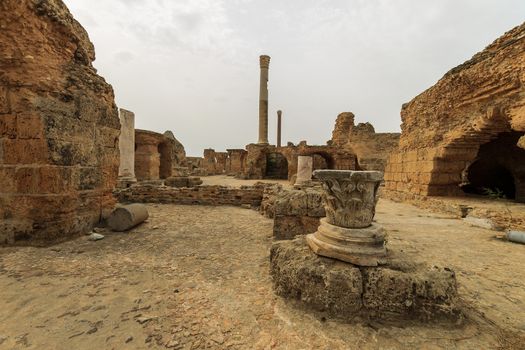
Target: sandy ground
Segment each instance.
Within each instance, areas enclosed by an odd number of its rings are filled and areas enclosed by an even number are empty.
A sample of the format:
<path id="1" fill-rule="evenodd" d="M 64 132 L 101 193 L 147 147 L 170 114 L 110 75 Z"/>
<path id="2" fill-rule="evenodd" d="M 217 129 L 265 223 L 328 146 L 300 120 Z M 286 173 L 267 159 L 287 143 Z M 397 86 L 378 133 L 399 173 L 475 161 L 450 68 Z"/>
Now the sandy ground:
<path id="1" fill-rule="evenodd" d="M 251 180 L 247 180 L 237 179 L 233 176 L 219 175 L 215 175 L 213 176 L 209 176 L 201 177 L 201 180 L 203 180 L 203 185 L 219 185 L 235 187 L 247 186 L 252 185 L 258 182 L 269 183 L 277 183 L 282 185 L 286 188 L 291 188 L 292 186 L 288 180 L 277 180 L 269 179 Z"/>
<path id="2" fill-rule="evenodd" d="M 379 201 L 377 220 L 389 231 L 389 243 L 415 259 L 452 267 L 456 271 L 461 295 L 469 317 L 463 324 L 392 324 L 359 321 L 348 323 L 323 318 L 273 294 L 269 274 L 269 248 L 271 244 L 272 221 L 251 210 L 242 208 L 168 205 L 149 205 L 151 215 L 149 221 L 128 233 L 107 233 L 105 239 L 93 243 L 83 237 L 47 248 L 13 247 L 0 249 L 0 349 L 333 349 L 525 349 L 525 246 L 501 241 L 495 238 L 495 232 L 469 226 L 461 221 L 426 212 L 404 204 Z"/>

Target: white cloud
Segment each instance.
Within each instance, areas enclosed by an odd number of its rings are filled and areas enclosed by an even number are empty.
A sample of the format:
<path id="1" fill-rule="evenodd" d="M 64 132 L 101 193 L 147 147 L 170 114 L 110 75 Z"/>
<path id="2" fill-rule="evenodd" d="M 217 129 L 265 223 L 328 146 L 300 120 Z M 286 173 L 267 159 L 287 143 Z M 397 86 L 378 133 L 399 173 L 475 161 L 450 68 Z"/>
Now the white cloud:
<path id="1" fill-rule="evenodd" d="M 525 3 L 519 0 L 417 0 L 155 0 L 66 0 L 75 16 L 86 28 L 95 44 L 99 71 L 115 88 L 118 105 L 136 111 L 138 127 L 159 131 L 171 128 L 192 155 L 201 154 L 203 148 L 212 147 L 218 149 L 241 147 L 256 140 L 258 108 L 258 54 L 272 55 L 270 74 L 270 130 L 274 128 L 274 113 L 278 108 L 284 111 L 284 141 L 307 140 L 311 143 L 322 143 L 328 139 L 336 116 L 341 111 L 354 111 L 359 121 L 371 121 L 378 131 L 398 130 L 400 106 L 431 85 L 447 71 L 470 57 L 506 31 L 522 22 Z"/>

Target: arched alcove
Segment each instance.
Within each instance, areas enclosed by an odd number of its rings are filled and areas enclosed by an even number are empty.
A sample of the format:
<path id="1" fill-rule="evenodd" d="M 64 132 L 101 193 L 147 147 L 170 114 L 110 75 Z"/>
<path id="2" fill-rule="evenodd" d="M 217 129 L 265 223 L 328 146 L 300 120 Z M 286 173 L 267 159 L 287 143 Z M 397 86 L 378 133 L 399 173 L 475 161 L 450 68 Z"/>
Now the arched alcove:
<path id="1" fill-rule="evenodd" d="M 266 156 L 266 168 L 265 177 L 275 179 L 288 179 L 288 162 L 286 158 L 282 154 L 278 153 L 268 153 Z"/>
<path id="2" fill-rule="evenodd" d="M 464 171 L 462 188 L 465 193 L 483 195 L 494 198 L 500 198 L 515 199 L 519 201 L 525 201 L 525 151 L 517 146 L 517 142 L 524 133 L 514 132 L 499 133 L 497 138 L 480 146 L 477 156 Z"/>

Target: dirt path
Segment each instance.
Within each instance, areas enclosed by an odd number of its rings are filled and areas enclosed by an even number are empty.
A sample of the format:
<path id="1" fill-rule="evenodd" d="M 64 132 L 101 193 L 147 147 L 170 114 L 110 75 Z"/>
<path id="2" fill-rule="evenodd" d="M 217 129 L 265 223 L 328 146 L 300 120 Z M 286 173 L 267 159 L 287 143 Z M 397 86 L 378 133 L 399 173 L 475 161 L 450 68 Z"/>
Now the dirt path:
<path id="1" fill-rule="evenodd" d="M 495 349 L 525 335 L 525 273 L 522 268 L 525 258 L 525 246 L 494 240 L 494 232 L 470 227 L 460 221 L 425 212 L 406 205 L 382 201 L 378 209 L 378 219 L 390 232 L 390 244 L 400 248 L 414 258 L 449 265 L 457 271 L 461 296 L 477 310 L 480 320 L 468 322 L 462 326 L 427 325 L 417 324 L 387 325 L 374 322 L 341 323 L 335 320 L 325 320 L 299 306 L 274 296 L 268 272 L 272 222 L 252 210 L 229 207 L 150 205 L 151 217 L 147 223 L 127 234 L 108 233 L 103 241 L 90 242 L 84 237 L 48 248 L 0 248 L 0 349 L 359 349 Z M 520 348 L 519 342 L 506 348 Z M 499 329 L 507 329 L 510 333 L 501 333 Z"/>

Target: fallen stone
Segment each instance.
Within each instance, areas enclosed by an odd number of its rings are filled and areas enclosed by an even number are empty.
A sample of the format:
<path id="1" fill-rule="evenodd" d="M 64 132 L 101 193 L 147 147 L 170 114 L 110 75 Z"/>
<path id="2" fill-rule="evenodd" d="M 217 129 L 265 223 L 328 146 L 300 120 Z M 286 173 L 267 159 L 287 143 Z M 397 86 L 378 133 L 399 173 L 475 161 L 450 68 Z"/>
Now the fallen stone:
<path id="1" fill-rule="evenodd" d="M 517 243 L 525 244 L 525 232 L 519 231 L 510 231 L 506 233 L 507 240 L 508 240 L 512 242 Z"/>
<path id="2" fill-rule="evenodd" d="M 111 229 L 111 230 L 120 232 L 128 230 L 138 225 L 143 222 L 147 219 L 149 215 L 145 205 L 136 203 L 116 208 L 111 214 L 108 219 L 108 225 Z"/>
<path id="3" fill-rule="evenodd" d="M 143 324 L 152 320 L 153 318 L 154 320 L 154 317 L 150 317 L 145 316 L 141 317 L 137 317 L 135 320 L 140 324 Z"/>
<path id="4" fill-rule="evenodd" d="M 91 233 L 89 237 L 88 236 L 88 240 L 93 241 L 97 241 L 105 238 L 105 236 L 101 234 L 95 233 Z"/>
<path id="5" fill-rule="evenodd" d="M 495 222 L 488 218 L 481 218 L 469 215 L 468 215 L 462 220 L 473 226 L 479 227 L 491 230 L 499 231 L 503 231 L 505 229 L 504 228 L 496 224 Z"/>

